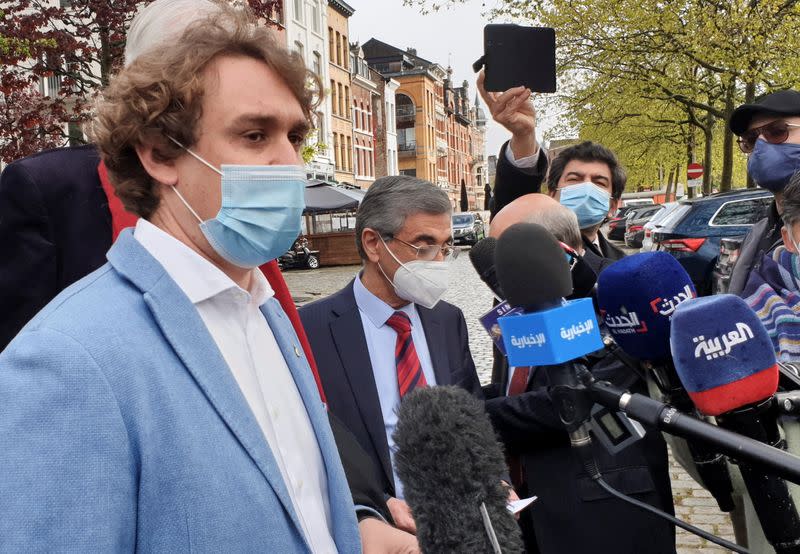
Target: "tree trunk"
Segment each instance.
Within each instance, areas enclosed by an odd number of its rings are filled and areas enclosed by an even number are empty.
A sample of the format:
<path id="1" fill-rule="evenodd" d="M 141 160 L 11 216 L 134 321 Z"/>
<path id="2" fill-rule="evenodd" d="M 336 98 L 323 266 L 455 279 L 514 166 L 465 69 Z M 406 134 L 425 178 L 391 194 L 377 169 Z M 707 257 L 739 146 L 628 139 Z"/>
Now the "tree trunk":
<path id="1" fill-rule="evenodd" d="M 689 136 L 686 141 L 686 166 L 694 162 L 695 151 L 697 147 L 697 138 L 694 132 L 694 127 L 689 126 Z M 693 199 L 696 195 L 694 189 L 689 187 L 689 180 L 684 171 L 683 177 L 686 179 L 686 196 Z M 681 178 L 680 174 L 677 178 Z"/>
<path id="2" fill-rule="evenodd" d="M 749 104 L 754 102 L 755 98 L 756 84 L 754 81 L 750 81 L 746 84 L 745 93 L 745 103 Z M 752 177 L 748 171 L 747 178 L 747 188 L 749 189 L 756 188 L 756 184 Z"/>
<path id="3" fill-rule="evenodd" d="M 100 28 L 99 33 L 100 41 L 99 60 L 101 76 L 101 81 L 104 88 L 108 86 L 112 69 L 111 48 L 108 28 Z"/>
<path id="4" fill-rule="evenodd" d="M 666 184 L 665 193 L 665 198 L 664 202 L 668 202 L 672 200 L 671 196 L 674 192 L 674 181 L 676 170 L 675 168 L 672 168 L 669 173 L 668 179 Z"/>
<path id="5" fill-rule="evenodd" d="M 732 186 L 733 168 L 733 151 L 734 135 L 725 124 L 724 129 L 722 174 L 721 176 L 720 191 L 722 192 L 731 190 Z M 736 79 L 734 75 L 728 84 L 725 97 L 725 121 L 728 121 L 735 107 L 735 91 Z"/>
<path id="6" fill-rule="evenodd" d="M 715 122 L 713 117 L 710 113 L 706 119 L 706 125 L 703 129 L 705 145 L 704 153 L 703 184 L 702 184 L 704 195 L 711 194 L 712 188 L 713 148 L 713 130 Z"/>

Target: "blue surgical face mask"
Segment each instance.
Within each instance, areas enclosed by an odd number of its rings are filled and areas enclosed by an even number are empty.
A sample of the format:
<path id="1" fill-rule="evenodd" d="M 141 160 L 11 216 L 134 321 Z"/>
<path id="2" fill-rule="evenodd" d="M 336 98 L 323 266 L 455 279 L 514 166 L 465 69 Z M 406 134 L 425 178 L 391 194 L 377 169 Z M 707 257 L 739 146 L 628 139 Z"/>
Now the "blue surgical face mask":
<path id="1" fill-rule="evenodd" d="M 800 170 L 800 144 L 783 143 L 779 144 L 771 144 L 759 138 L 748 160 L 748 172 L 759 186 L 773 192 L 781 192 L 795 173 Z"/>
<path id="2" fill-rule="evenodd" d="M 560 203 L 576 214 L 580 228 L 585 229 L 600 224 L 609 213 L 611 196 L 607 191 L 591 182 L 585 182 L 578 184 L 566 186 L 560 189 Z"/>
<path id="3" fill-rule="evenodd" d="M 200 224 L 200 229 L 214 250 L 228 262 L 242 268 L 254 268 L 278 257 L 287 251 L 300 233 L 302 213 L 305 207 L 304 199 L 306 180 L 303 168 L 295 166 L 259 165 L 223 165 L 218 169 L 189 149 L 184 147 L 187 152 L 199 161 L 221 175 L 221 208 L 214 218 L 203 221 L 183 197 L 177 187 L 171 187 Z"/>

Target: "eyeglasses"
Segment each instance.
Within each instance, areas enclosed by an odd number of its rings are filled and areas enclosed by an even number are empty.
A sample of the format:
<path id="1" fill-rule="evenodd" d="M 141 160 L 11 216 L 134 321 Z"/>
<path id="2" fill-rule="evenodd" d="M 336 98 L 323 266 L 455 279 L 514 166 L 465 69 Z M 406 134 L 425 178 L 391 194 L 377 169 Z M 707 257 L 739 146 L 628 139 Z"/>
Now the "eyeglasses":
<path id="1" fill-rule="evenodd" d="M 762 126 L 748 130 L 741 135 L 737 141 L 742 152 L 749 153 L 753 151 L 757 139 L 761 136 L 770 144 L 780 144 L 785 142 L 788 138 L 790 127 L 795 128 L 800 127 L 800 124 L 795 124 L 780 120 L 777 120 Z"/>
<path id="2" fill-rule="evenodd" d="M 416 257 L 424 261 L 432 261 L 441 253 L 446 260 L 456 259 L 461 251 L 448 244 L 443 246 L 431 245 L 419 246 L 409 243 L 391 235 L 387 235 L 386 238 L 390 240 L 396 240 L 416 250 Z"/>
<path id="3" fill-rule="evenodd" d="M 572 271 L 579 261 L 580 257 L 576 251 L 572 248 L 564 243 L 559 241 L 560 245 L 564 251 L 566 260 L 569 266 Z"/>

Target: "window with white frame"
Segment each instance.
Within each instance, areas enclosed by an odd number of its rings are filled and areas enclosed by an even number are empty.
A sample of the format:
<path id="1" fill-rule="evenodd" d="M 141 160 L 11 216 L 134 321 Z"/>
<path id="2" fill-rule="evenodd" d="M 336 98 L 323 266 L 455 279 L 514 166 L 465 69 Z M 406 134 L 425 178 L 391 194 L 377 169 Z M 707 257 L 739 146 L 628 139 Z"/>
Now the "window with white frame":
<path id="1" fill-rule="evenodd" d="M 312 68 L 314 72 L 318 77 L 322 78 L 322 57 L 320 53 L 314 50 L 312 57 Z"/>
<path id="2" fill-rule="evenodd" d="M 300 22 L 304 22 L 304 0 L 293 0 L 294 15 L 294 19 Z"/>
<path id="3" fill-rule="evenodd" d="M 317 0 L 315 0 L 312 6 L 311 16 L 312 18 L 312 28 L 315 33 L 320 33 L 321 28 L 320 13 L 319 4 Z"/>

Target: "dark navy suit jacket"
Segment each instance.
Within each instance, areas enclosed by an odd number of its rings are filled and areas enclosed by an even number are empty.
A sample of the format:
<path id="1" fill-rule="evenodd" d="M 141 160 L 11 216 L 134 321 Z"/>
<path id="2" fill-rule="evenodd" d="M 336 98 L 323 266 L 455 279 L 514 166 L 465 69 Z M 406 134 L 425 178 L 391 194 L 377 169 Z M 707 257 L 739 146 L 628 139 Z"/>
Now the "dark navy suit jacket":
<path id="1" fill-rule="evenodd" d="M 0 176 L 0 267 L 0 352 L 31 318 L 63 289 L 106 263 L 105 255 L 112 243 L 111 217 L 106 196 L 98 175 L 99 155 L 92 145 L 48 150 L 10 163 Z"/>
<path id="2" fill-rule="evenodd" d="M 301 308 L 300 315 L 314 354 L 327 398 L 329 410 L 349 428 L 380 470 L 379 478 L 387 494 L 394 496 L 394 482 L 381 408 L 359 310 L 356 303 L 352 283 L 335 294 Z M 424 329 L 437 385 L 457 385 L 482 398 L 481 388 L 469 348 L 466 322 L 460 309 L 445 302 L 440 302 L 432 310 L 416 306 Z"/>

